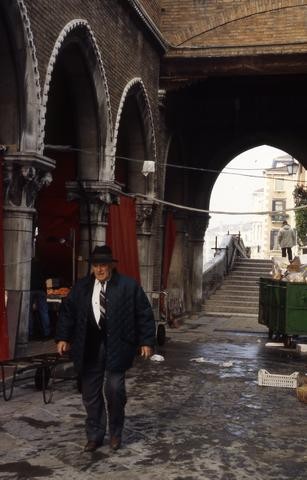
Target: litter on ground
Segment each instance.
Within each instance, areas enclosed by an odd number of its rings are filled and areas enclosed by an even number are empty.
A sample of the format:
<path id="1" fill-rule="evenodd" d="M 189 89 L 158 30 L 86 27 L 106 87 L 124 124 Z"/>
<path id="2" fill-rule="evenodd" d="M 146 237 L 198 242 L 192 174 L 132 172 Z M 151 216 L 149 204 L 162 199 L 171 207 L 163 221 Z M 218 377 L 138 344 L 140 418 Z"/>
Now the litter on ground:
<path id="1" fill-rule="evenodd" d="M 161 355 L 155 354 L 151 356 L 150 359 L 150 360 L 158 362 L 161 362 L 165 360 L 165 358 Z"/>

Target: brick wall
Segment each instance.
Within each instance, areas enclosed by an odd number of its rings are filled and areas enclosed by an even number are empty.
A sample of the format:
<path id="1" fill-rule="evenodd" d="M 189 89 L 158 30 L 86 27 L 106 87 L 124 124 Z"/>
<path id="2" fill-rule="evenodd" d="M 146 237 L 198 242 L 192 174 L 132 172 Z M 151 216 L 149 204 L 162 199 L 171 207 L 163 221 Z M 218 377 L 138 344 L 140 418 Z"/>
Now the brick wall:
<path id="1" fill-rule="evenodd" d="M 79 0 L 41 0 L 37 1 L 25 0 L 31 23 L 39 66 L 41 81 L 42 86 L 44 81 L 47 67 L 53 47 L 61 31 L 67 23 L 75 19 L 83 19 L 87 20 L 94 34 L 100 50 L 107 78 L 111 100 L 112 114 L 115 119 L 119 103 L 125 85 L 134 77 L 142 77 L 156 116 L 155 107 L 157 99 L 159 68 L 159 54 L 154 43 L 149 35 L 143 31 L 141 22 L 137 20 L 136 16 L 129 6 L 113 0 L 93 0 L 89 1 Z"/>
<path id="2" fill-rule="evenodd" d="M 154 22 L 158 27 L 160 23 L 161 8 L 160 4 L 160 0 L 140 0 L 140 2 L 150 17 Z"/>
<path id="3" fill-rule="evenodd" d="M 186 45 L 203 46 L 241 45 L 295 43 L 307 41 L 307 0 L 187 0 L 183 2 L 176 0 L 162 0 L 162 14 L 161 29 L 168 40 L 175 45 L 181 44 Z"/>

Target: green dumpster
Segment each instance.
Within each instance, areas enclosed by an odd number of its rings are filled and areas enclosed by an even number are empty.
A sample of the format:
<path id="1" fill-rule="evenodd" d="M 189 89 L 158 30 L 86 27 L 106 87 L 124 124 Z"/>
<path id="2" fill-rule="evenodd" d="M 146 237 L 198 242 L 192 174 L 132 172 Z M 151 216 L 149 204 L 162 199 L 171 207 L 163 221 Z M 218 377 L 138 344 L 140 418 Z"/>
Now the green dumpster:
<path id="1" fill-rule="evenodd" d="M 269 285 L 271 281 L 271 279 L 267 278 L 260 278 L 259 281 L 259 306 L 258 323 L 262 324 L 268 327 L 269 327 L 269 302 L 270 304 L 269 297 Z"/>
<path id="2" fill-rule="evenodd" d="M 268 326 L 270 339 L 274 335 L 279 338 L 283 338 L 285 345 L 289 346 L 292 342 L 293 336 L 307 335 L 307 284 L 303 283 L 296 283 L 288 282 L 266 278 L 260 278 L 259 287 L 260 287 L 259 296 L 259 310 L 258 323 Z"/>

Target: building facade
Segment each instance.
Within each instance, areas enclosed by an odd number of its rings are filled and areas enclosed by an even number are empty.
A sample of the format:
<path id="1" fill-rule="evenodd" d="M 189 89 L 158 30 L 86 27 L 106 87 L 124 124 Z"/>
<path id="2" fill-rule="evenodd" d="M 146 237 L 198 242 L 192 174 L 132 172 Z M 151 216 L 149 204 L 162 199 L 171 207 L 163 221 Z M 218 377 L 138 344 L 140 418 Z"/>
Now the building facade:
<path id="1" fill-rule="evenodd" d="M 265 180 L 264 193 L 264 210 L 270 212 L 264 217 L 263 238 L 263 250 L 264 258 L 271 258 L 275 256 L 281 256 L 281 251 L 277 239 L 279 230 L 282 224 L 285 219 L 295 230 L 295 215 L 293 210 L 294 206 L 294 202 L 293 191 L 298 182 L 298 172 L 289 174 L 287 166 L 293 164 L 294 160 L 288 154 L 274 159 L 272 167 L 264 171 Z M 294 255 L 298 253 L 298 246 L 295 246 L 293 250 Z"/>
<path id="2" fill-rule="evenodd" d="M 200 311 L 202 302 L 202 258 L 204 233 L 207 227 L 210 193 L 219 172 L 239 153 L 262 144 L 272 145 L 292 155 L 304 165 L 307 149 L 305 111 L 307 107 L 306 80 L 307 34 L 304 21 L 307 9 L 307 2 L 290 0 L 185 1 L 173 0 L 2 0 L 0 4 L 0 54 L 1 62 L 0 95 L 0 139 L 3 173 L 3 240 L 5 287 L 9 294 L 9 324 L 17 333 L 18 352 L 22 353 L 27 344 L 29 303 L 30 265 L 35 239 L 35 249 L 48 265 L 52 278 L 61 270 L 66 283 L 87 272 L 87 259 L 92 246 L 121 238 L 136 236 L 137 263 L 140 279 L 148 294 L 167 286 L 170 302 L 177 314 Z M 117 205 L 121 208 L 121 222 L 109 220 L 118 216 Z M 121 254 L 129 243 L 116 244 Z M 124 213 L 129 200 L 133 202 L 133 208 Z M 59 241 L 70 250 L 60 250 Z M 132 224 L 136 233 L 129 232 Z M 176 241 L 166 243 L 173 236 Z"/>
<path id="3" fill-rule="evenodd" d="M 64 284 L 69 284 L 73 269 L 76 276 L 81 276 L 87 272 L 87 260 L 94 245 L 105 244 L 109 210 L 112 204 L 119 205 L 122 195 L 131 195 L 135 200 L 137 240 L 140 277 L 146 291 L 150 292 L 159 287 L 160 263 L 160 249 L 157 234 L 161 220 L 161 209 L 154 207 L 152 201 L 140 197 L 153 196 L 159 175 L 157 134 L 159 119 L 159 67 L 165 44 L 158 30 L 160 8 L 152 2 L 144 2 L 144 9 L 137 10 L 135 2 L 83 1 L 4 1 L 0 4 L 0 28 L 2 69 L 0 95 L 1 115 L 0 142 L 3 146 L 4 218 L 3 240 L 4 244 L 5 287 L 8 292 L 8 315 L 13 317 L 18 331 L 17 350 L 21 353 L 28 342 L 28 321 L 31 260 L 35 238 L 35 249 L 44 263 L 50 277 L 63 277 Z M 58 242 L 66 237 L 73 232 L 75 257 L 71 261 L 71 252 L 59 247 Z M 154 163 L 156 173 L 145 176 L 142 172 L 144 160 Z M 17 302 L 19 306 L 16 312 L 9 306 Z"/>

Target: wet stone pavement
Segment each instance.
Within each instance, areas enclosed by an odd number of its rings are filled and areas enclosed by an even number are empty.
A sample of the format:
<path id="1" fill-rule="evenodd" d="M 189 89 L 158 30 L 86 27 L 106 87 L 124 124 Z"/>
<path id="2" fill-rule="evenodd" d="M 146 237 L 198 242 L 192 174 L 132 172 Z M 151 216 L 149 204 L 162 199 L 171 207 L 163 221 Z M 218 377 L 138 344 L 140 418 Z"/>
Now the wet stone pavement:
<path id="1" fill-rule="evenodd" d="M 114 453 L 109 450 L 107 437 L 104 446 L 92 454 L 82 452 L 85 443 L 84 426 L 85 416 L 80 397 L 74 381 L 59 382 L 56 386 L 52 403 L 47 405 L 43 403 L 41 392 L 37 392 L 29 381 L 17 387 L 10 403 L 0 399 L 0 479 L 11 480 L 43 479 L 90 480 L 102 479 L 109 480 L 226 480 L 307 479 L 307 405 L 299 402 L 293 389 L 262 387 L 257 386 L 257 372 L 262 367 L 273 373 L 290 374 L 297 370 L 305 374 L 307 357 L 301 357 L 290 349 L 264 347 L 268 337 L 256 319 L 203 317 L 188 320 L 179 329 L 167 331 L 167 343 L 156 351 L 165 357 L 165 362 L 137 361 L 127 376 L 128 405 L 122 448 Z M 193 360 L 202 357 L 202 363 Z"/>

